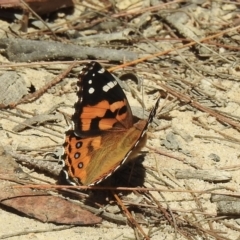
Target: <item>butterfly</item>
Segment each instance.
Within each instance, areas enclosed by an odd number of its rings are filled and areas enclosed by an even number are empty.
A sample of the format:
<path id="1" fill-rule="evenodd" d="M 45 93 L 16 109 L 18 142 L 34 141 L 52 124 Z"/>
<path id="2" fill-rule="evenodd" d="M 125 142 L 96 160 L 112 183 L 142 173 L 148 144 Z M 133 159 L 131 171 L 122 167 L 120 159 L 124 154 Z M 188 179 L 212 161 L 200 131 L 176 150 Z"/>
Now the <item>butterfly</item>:
<path id="1" fill-rule="evenodd" d="M 77 101 L 74 106 L 75 111 L 72 117 L 73 126 L 70 130 L 66 131 L 65 141 L 63 145 L 64 151 L 62 158 L 63 166 L 62 173 L 66 181 L 73 185 L 93 185 L 97 184 L 109 176 L 128 160 L 136 157 L 147 141 L 147 137 L 146 133 L 148 126 L 152 121 L 158 107 L 160 97 L 156 103 L 149 116 L 148 120 L 143 120 L 133 116 L 132 112 L 125 94 L 120 86 L 113 76 L 98 63 L 93 61 L 83 68 L 79 75 L 77 97 Z"/>

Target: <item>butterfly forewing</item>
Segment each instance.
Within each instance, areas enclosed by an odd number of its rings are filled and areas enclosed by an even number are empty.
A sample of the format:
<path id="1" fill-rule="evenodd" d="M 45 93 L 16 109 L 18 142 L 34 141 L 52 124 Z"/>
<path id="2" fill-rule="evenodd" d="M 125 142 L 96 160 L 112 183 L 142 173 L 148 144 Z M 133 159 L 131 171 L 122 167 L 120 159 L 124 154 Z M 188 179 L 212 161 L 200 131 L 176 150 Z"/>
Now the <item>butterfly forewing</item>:
<path id="1" fill-rule="evenodd" d="M 131 111 L 125 95 L 123 91 L 113 76 L 96 62 L 90 62 L 82 71 L 79 76 L 79 80 L 77 84 L 79 88 L 77 95 L 78 99 L 74 106 L 75 108 L 75 112 L 72 117 L 75 133 L 79 136 L 91 136 L 96 135 L 103 131 L 111 129 L 114 130 L 122 130 L 130 128 L 133 124 L 133 119 Z"/>

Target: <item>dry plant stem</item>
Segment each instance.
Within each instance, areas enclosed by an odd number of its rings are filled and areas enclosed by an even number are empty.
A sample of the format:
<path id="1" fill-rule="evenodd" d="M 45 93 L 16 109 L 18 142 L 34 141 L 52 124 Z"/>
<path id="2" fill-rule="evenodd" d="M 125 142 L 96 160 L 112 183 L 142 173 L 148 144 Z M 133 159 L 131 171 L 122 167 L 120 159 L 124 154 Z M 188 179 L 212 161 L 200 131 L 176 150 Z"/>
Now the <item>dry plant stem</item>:
<path id="1" fill-rule="evenodd" d="M 230 136 L 229 135 L 218 130 L 212 127 L 209 127 L 200 122 L 201 123 L 194 121 L 193 122 L 193 123 L 207 130 L 212 130 L 219 134 L 220 135 L 224 137 L 225 138 L 215 137 L 214 138 L 214 139 L 218 139 L 222 141 L 227 141 L 233 143 L 238 144 L 240 143 L 240 139 Z M 195 135 L 195 137 L 204 138 L 209 138 L 213 139 L 213 137 L 211 136 L 207 136 Z"/>
<path id="2" fill-rule="evenodd" d="M 218 53 L 214 51 L 205 45 L 198 41 L 198 36 L 186 26 L 186 24 L 183 24 L 181 20 L 182 17 L 183 19 L 185 15 L 189 15 L 188 16 L 191 20 L 191 16 L 188 12 L 189 9 L 190 11 L 191 5 L 188 6 L 190 7 L 186 7 L 185 10 L 176 10 L 175 9 L 176 13 L 166 17 L 161 14 L 161 15 L 164 19 L 180 33 L 184 35 L 185 37 L 194 41 L 199 45 L 202 46 L 207 49 L 211 52 L 217 55 L 225 61 L 229 63 L 231 63 L 230 61 L 222 56 Z M 198 74 L 186 61 L 185 61 L 183 57 L 182 60 L 186 62 L 189 67 Z M 177 19 L 180 21 L 176 21 L 176 17 L 177 15 Z M 181 15 L 179 14 L 181 11 Z"/>
<path id="3" fill-rule="evenodd" d="M 106 212 L 107 211 L 101 211 L 101 209 L 97 209 L 88 205 L 80 203 L 76 203 L 76 202 L 70 199 L 67 200 L 74 203 L 74 204 L 78 204 L 81 208 L 89 211 L 96 215 L 99 215 L 106 220 L 109 220 L 118 224 L 126 225 L 127 221 L 127 218 Z M 75 195 L 76 197 L 76 193 L 77 194 L 79 198 L 79 193 L 74 191 L 75 192 L 71 191 L 72 192 L 68 191 L 70 190 L 64 189 L 64 192 L 68 192 L 68 194 Z M 85 196 L 85 200 L 87 197 L 88 196 Z M 81 196 L 80 196 L 81 198 L 83 197 Z"/>
<path id="4" fill-rule="evenodd" d="M 26 117 L 22 114 L 17 113 L 19 112 L 33 116 L 35 115 L 35 114 L 29 111 L 27 111 L 24 109 L 22 109 L 18 107 L 14 108 L 18 111 L 17 112 L 13 112 L 10 110 L 5 109 L 4 112 L 5 113 L 7 113 L 20 118 L 28 119 L 28 117 Z"/>
<path id="5" fill-rule="evenodd" d="M 122 31 L 118 32 L 113 32 L 104 34 L 102 33 L 88 36 L 80 37 L 76 40 L 75 39 L 74 43 L 81 43 L 81 45 L 87 44 L 88 45 L 92 45 L 93 43 L 93 46 L 104 42 L 104 43 L 116 40 L 119 41 L 129 41 L 131 38 L 130 34 L 133 30 L 131 28 L 127 28 Z"/>
<path id="6" fill-rule="evenodd" d="M 153 6 L 138 10 L 139 11 L 131 11 L 119 13 L 112 15 L 112 17 L 120 17 L 130 15 L 136 15 L 149 11 L 158 11 L 163 8 L 167 6 L 172 4 L 184 2 L 184 0 L 177 0 L 173 1 L 165 3 L 161 3 L 157 5 Z"/>
<path id="7" fill-rule="evenodd" d="M 149 192 L 148 193 L 154 201 L 155 203 L 162 212 L 164 215 L 166 219 L 167 219 L 171 226 L 173 226 L 175 231 L 175 238 L 173 239 L 177 239 L 177 232 L 178 232 L 187 238 L 187 236 L 177 225 L 175 217 L 172 212 L 172 211 L 167 202 L 163 194 L 162 195 L 160 191 L 159 193 L 164 200 L 170 214 L 168 214 L 168 212 L 164 209 L 166 208 L 163 208 L 157 199 Z M 170 217 L 171 215 L 172 219 L 170 219 Z"/>
<path id="8" fill-rule="evenodd" d="M 52 135 L 59 138 L 62 138 L 62 135 L 59 135 L 54 132 L 51 132 L 44 129 L 40 129 L 37 127 L 32 126 L 24 123 L 19 123 L 21 122 L 8 118 L 10 117 L 1 116 L 2 119 L 11 120 L 9 121 L 15 122 L 19 124 L 21 124 L 32 129 L 34 129 L 44 133 L 46 133 L 52 136 Z M 41 136 L 43 137 L 47 137 L 51 139 L 52 141 L 57 142 L 57 141 L 52 138 L 53 137 L 47 136 Z M 8 131 L 13 133 L 14 134 L 18 134 L 18 133 L 8 130 Z"/>
<path id="9" fill-rule="evenodd" d="M 27 63 L 7 63 L 0 65 L 0 69 L 11 68 L 15 69 L 14 70 L 19 67 L 26 67 L 31 68 L 31 67 L 35 68 L 37 66 L 52 66 L 50 65 L 56 66 L 58 64 L 63 65 L 61 64 L 66 64 L 68 65 L 72 63 L 75 63 L 80 64 L 88 62 L 88 61 L 81 60 L 77 61 L 73 60 L 75 61 L 53 61 L 49 62 L 43 61 Z M 99 63 L 101 62 L 105 62 L 103 61 L 99 61 Z"/>
<path id="10" fill-rule="evenodd" d="M 177 157 L 169 153 L 164 152 L 156 149 L 147 145 L 146 148 L 147 148 L 153 151 L 159 153 L 157 154 L 163 155 L 168 157 L 173 158 L 182 162 L 189 165 L 194 168 L 196 169 L 200 169 L 200 167 L 199 167 L 195 164 L 188 162 L 185 158 Z"/>
<path id="11" fill-rule="evenodd" d="M 232 175 L 228 172 L 214 169 L 195 170 L 189 169 L 179 169 L 175 171 L 175 177 L 178 179 L 198 179 L 211 182 L 224 182 L 229 181 L 232 179 Z"/>
<path id="12" fill-rule="evenodd" d="M 98 209 L 96 209 L 85 204 L 80 204 L 81 208 L 82 208 L 91 212 L 97 215 L 99 215 L 106 220 L 114 222 L 118 224 L 126 225 L 127 223 L 127 218 L 118 216 L 114 214 L 108 213 L 104 211 L 101 211 Z M 99 213 L 100 212 L 100 215 Z"/>
<path id="13" fill-rule="evenodd" d="M 63 33 L 70 29 L 68 28 L 70 27 L 63 27 L 67 24 L 72 26 L 71 28 L 75 30 L 80 31 L 88 28 L 89 29 L 90 29 L 96 25 L 109 19 L 106 17 L 101 18 L 96 20 L 94 20 L 89 23 L 82 23 L 75 26 L 74 22 L 81 19 L 82 18 L 78 16 L 77 18 L 70 21 L 63 22 L 55 24 L 52 27 L 52 29 L 57 29 L 54 31 L 56 35 L 58 33 Z M 50 34 L 52 32 L 50 32 L 45 29 L 43 30 L 36 30 L 28 33 L 22 34 L 22 37 L 29 38 L 31 39 L 34 36 L 38 35 L 38 36 L 46 34 Z"/>
<path id="14" fill-rule="evenodd" d="M 184 210 L 176 208 L 172 208 L 173 211 L 176 212 L 180 212 L 185 214 L 188 213 L 192 213 L 202 215 L 209 217 L 215 216 L 214 213 L 206 213 L 197 211 L 189 210 Z"/>
<path id="15" fill-rule="evenodd" d="M 151 239 L 145 234 L 145 233 L 138 223 L 135 220 L 127 209 L 123 204 L 122 202 L 115 192 L 112 191 L 112 193 L 115 198 L 122 209 L 125 213 L 128 219 L 133 226 L 135 226 L 144 237 L 144 239 L 149 240 Z"/>
<path id="16" fill-rule="evenodd" d="M 31 102 L 35 100 L 41 96 L 45 92 L 50 88 L 55 85 L 59 82 L 65 77 L 67 76 L 67 75 L 77 63 L 74 62 L 74 63 L 69 66 L 65 71 L 60 74 L 51 82 L 47 84 L 43 87 L 39 89 L 39 90 L 32 94 L 27 95 L 27 96 L 22 99 L 17 103 L 11 105 L 13 106 L 10 107 L 15 107 L 15 106 L 20 104 L 22 103 Z"/>
<path id="17" fill-rule="evenodd" d="M 138 11 L 131 11 L 114 14 L 110 16 L 104 17 L 99 19 L 99 18 L 90 22 L 84 23 L 82 22 L 76 26 L 75 27 L 74 21 L 79 20 L 79 16 L 78 18 L 70 21 L 65 22 L 56 24 L 52 27 L 52 29 L 56 28 L 56 31 L 53 32 L 58 33 L 62 33 L 69 29 L 67 28 L 62 26 L 67 24 L 69 25 L 72 25 L 72 29 L 74 29 L 80 31 L 84 29 L 90 29 L 95 26 L 95 25 L 103 22 L 107 20 L 109 20 L 109 18 L 118 18 L 124 16 L 132 15 L 136 15 L 149 11 L 153 12 L 158 11 L 163 8 L 166 8 L 166 6 L 176 3 L 180 3 L 185 1 L 183 0 L 176 0 L 169 3 L 160 4 L 150 7 L 142 9 Z M 45 30 L 39 30 L 31 32 L 21 35 L 30 37 L 34 35 L 40 35 L 44 33 L 45 34 L 50 34 L 51 32 L 50 33 Z M 60 30 L 58 30 L 61 25 L 63 28 L 60 28 Z M 83 15 L 80 19 L 82 18 L 83 20 Z"/>
<path id="18" fill-rule="evenodd" d="M 175 188 L 173 186 L 166 181 L 165 182 L 164 178 L 160 177 L 155 174 L 154 173 L 153 171 L 148 169 L 150 167 L 147 167 L 143 166 L 146 168 L 146 172 L 155 178 L 158 183 L 165 184 L 163 185 L 171 188 Z M 153 183 L 152 181 L 151 183 Z"/>
<path id="19" fill-rule="evenodd" d="M 122 16 L 133 15 L 135 15 L 143 13 L 149 11 L 158 11 L 164 7 L 176 3 L 184 2 L 184 0 L 176 0 L 169 3 L 161 4 L 151 7 L 142 9 L 138 11 L 123 12 L 121 13 L 113 14 L 113 15 L 101 18 L 97 18 L 97 20 L 92 21 L 89 23 L 84 23 L 84 21 L 83 21 L 79 24 L 77 26 L 73 26 L 76 25 L 71 23 L 77 20 L 82 19 L 83 19 L 83 16 L 77 17 L 78 18 L 67 22 L 67 24 L 72 25 L 72 29 L 74 29 L 80 31 L 84 29 L 90 29 L 97 24 L 103 22 L 107 20 L 109 20 L 109 18 L 118 18 Z M 57 30 L 56 29 L 55 33 L 61 33 L 69 29 L 67 28 L 65 28 L 58 30 L 60 26 L 66 25 L 66 22 L 62 23 L 59 23 L 54 25 L 52 28 L 56 28 Z M 29 37 L 33 35 L 41 35 L 41 33 L 48 34 L 50 33 L 45 30 L 40 30 L 36 31 L 35 31 L 28 33 L 22 35 L 25 36 L 27 35 Z M 99 8 L 99 12 L 101 11 Z"/>
<path id="20" fill-rule="evenodd" d="M 233 229 L 237 231 L 240 231 L 240 228 L 235 226 L 232 224 L 225 222 L 223 222 L 224 225 L 229 228 Z M 239 239 L 239 238 L 238 237 L 238 239 Z"/>
<path id="21" fill-rule="evenodd" d="M 76 226 L 63 226 L 61 227 L 49 229 L 37 230 L 38 229 L 33 230 L 29 230 L 25 231 L 17 232 L 10 234 L 8 234 L 0 235 L 0 239 L 7 239 L 12 237 L 19 236 L 28 235 L 32 233 L 34 234 L 38 233 L 42 233 L 55 231 L 59 231 L 69 229 L 74 227 Z"/>
<path id="22" fill-rule="evenodd" d="M 29 180 L 24 180 L 26 181 L 18 179 L 15 177 L 10 178 L 12 177 L 6 177 L 5 173 L 3 177 L 1 173 L 0 176 L 0 180 L 2 180 L 12 182 L 18 184 L 23 184 L 21 185 L 29 184 Z"/>
<path id="23" fill-rule="evenodd" d="M 38 19 L 45 25 L 48 30 L 49 28 L 50 33 L 51 32 L 55 39 L 56 40 L 58 39 L 54 32 L 52 30 L 40 16 L 31 8 L 29 6 L 25 1 L 21 0 L 20 1 L 24 6 L 25 7 Z"/>
<path id="24" fill-rule="evenodd" d="M 10 155 L 14 158 L 18 160 L 15 161 L 20 162 L 25 162 L 31 165 L 40 169 L 41 170 L 46 171 L 54 175 L 55 176 L 59 176 L 62 166 L 60 166 L 55 163 L 54 163 L 47 161 L 43 161 L 36 159 L 32 159 L 27 156 L 22 154 L 18 154 L 10 150 L 5 148 L 4 150 Z"/>
<path id="25" fill-rule="evenodd" d="M 240 129 L 240 125 L 238 122 L 234 121 L 231 119 L 224 116 L 209 108 L 204 106 L 193 100 L 187 95 L 175 90 L 176 89 L 171 88 L 168 86 L 164 84 L 158 83 L 159 87 L 160 86 L 166 90 L 172 95 L 178 98 L 182 101 L 183 101 L 200 110 L 210 114 L 211 116 L 215 117 L 220 121 L 226 123 L 239 129 Z"/>
<path id="26" fill-rule="evenodd" d="M 34 116 L 31 118 L 27 119 L 22 123 L 29 125 L 27 126 L 31 126 L 35 124 L 36 124 L 40 125 L 46 123 L 50 121 L 54 121 L 54 122 L 58 120 L 59 122 L 61 118 L 61 115 L 44 114 L 40 114 L 35 116 Z M 14 127 L 12 131 L 19 132 L 23 131 L 26 127 L 26 125 L 23 125 L 21 122 L 20 124 Z"/>
<path id="27" fill-rule="evenodd" d="M 177 180 L 175 177 L 176 176 L 174 176 L 167 170 L 163 170 L 161 171 L 163 176 L 165 176 L 175 184 L 179 187 L 181 187 L 181 185 Z M 172 185 L 168 183 L 168 185 L 172 188 L 174 188 L 174 186 L 170 186 Z"/>
<path id="28" fill-rule="evenodd" d="M 240 164 L 236 165 L 235 165 L 220 167 L 217 169 L 222 170 L 231 170 L 229 171 L 233 170 L 231 171 L 235 170 L 235 171 L 239 170 L 240 166 Z"/>
<path id="29" fill-rule="evenodd" d="M 233 114 L 229 113 L 228 113 L 224 111 L 219 110 L 218 112 L 223 115 L 226 116 L 228 116 L 230 118 L 240 120 L 240 116 L 238 115 Z M 239 101 L 238 103 L 240 103 Z"/>
<path id="30" fill-rule="evenodd" d="M 141 58 L 135 60 L 130 62 L 127 62 L 121 65 L 115 66 L 117 67 L 113 67 L 109 69 L 108 70 L 108 71 L 112 71 L 125 67 L 137 64 L 138 63 L 143 62 L 149 59 L 152 59 L 159 56 L 165 55 L 171 52 L 175 51 L 179 49 L 181 49 L 192 46 L 196 44 L 198 44 L 194 41 L 193 41 L 189 43 L 181 46 L 179 47 L 173 48 L 154 54 Z M 210 36 L 202 39 L 198 41 L 199 43 L 207 41 L 211 39 L 219 37 L 223 35 L 232 31 L 238 30 L 240 28 L 240 24 L 239 26 L 228 29 L 216 34 Z"/>
<path id="31" fill-rule="evenodd" d="M 15 39 L 0 39 L 0 47 L 4 49 L 5 53 L 10 61 L 26 62 L 39 61 L 53 59 L 90 59 L 107 59 L 115 61 L 122 61 L 123 58 L 129 61 L 138 58 L 138 54 L 134 52 L 123 50 L 118 50 L 100 47 L 96 48 L 92 47 L 81 46 L 57 42 L 41 41 L 22 39 L 17 38 Z"/>
<path id="32" fill-rule="evenodd" d="M 184 189 L 172 189 L 172 190 L 164 188 L 141 188 L 139 187 L 135 188 L 117 187 L 119 188 L 113 187 L 107 187 L 91 186 L 93 187 L 87 186 L 74 186 L 64 185 L 60 185 L 40 184 L 42 185 L 34 184 L 27 184 L 29 185 L 21 186 L 13 186 L 13 188 L 26 188 L 45 189 L 81 189 L 85 190 L 89 189 L 98 190 L 111 190 L 118 191 L 116 190 L 123 191 L 139 191 L 146 192 L 150 191 L 175 192 L 188 192 L 186 193 L 192 192 L 202 194 L 210 194 L 214 191 L 219 190 L 219 188 L 215 189 L 209 189 L 204 191 L 198 190 L 192 190 L 192 191 Z M 240 197 L 240 192 L 231 193 L 227 192 L 226 193 L 222 192 L 214 192 L 214 194 L 223 195 L 233 196 Z M 237 191 L 234 189 L 226 188 L 222 188 L 232 191 Z"/>
<path id="33" fill-rule="evenodd" d="M 200 135 L 196 135 L 193 137 L 207 140 L 216 140 L 228 142 L 232 143 L 237 144 L 239 145 L 239 141 L 236 142 L 235 140 L 232 140 L 219 137 L 207 136 Z"/>
<path id="34" fill-rule="evenodd" d="M 190 193 L 191 195 L 192 196 L 201 212 L 204 212 L 204 209 L 201 203 L 195 193 Z M 198 221 L 198 216 L 192 212 L 193 215 L 196 221 Z M 186 181 L 185 180 L 185 184 L 188 190 L 192 190 L 188 185 Z M 210 229 L 213 230 L 212 228 L 212 224 L 208 222 Z M 207 237 L 203 231 L 203 233 L 204 235 L 206 239 Z M 200 224 L 201 228 L 203 228 L 202 225 L 201 226 Z M 204 216 L 203 214 L 202 216 Z"/>
<path id="35" fill-rule="evenodd" d="M 14 186 L 17 188 L 28 188 L 47 189 L 59 189 L 63 188 L 70 189 L 81 189 L 88 190 L 86 189 L 103 190 L 111 190 L 118 191 L 116 190 L 123 191 L 141 191 L 145 192 L 152 191 L 174 192 L 191 192 L 203 194 L 209 194 L 212 192 L 208 191 L 201 191 L 196 190 L 190 191 L 183 189 L 174 189 L 156 188 L 149 188 L 135 187 L 137 188 L 129 187 L 110 187 L 90 186 L 80 186 L 60 185 L 28 185 L 26 186 Z M 226 195 L 226 194 L 234 196 L 240 196 L 240 195 L 225 193 L 221 193 L 215 192 L 215 194 Z"/>
<path id="36" fill-rule="evenodd" d="M 211 236 L 215 238 L 213 239 L 222 240 L 233 240 L 226 237 L 220 236 L 219 236 L 217 231 L 212 231 L 202 228 L 202 227 L 191 220 L 188 220 L 190 219 L 186 216 L 183 217 L 186 222 L 188 222 L 189 225 L 193 227 L 199 231 L 201 231 L 206 237 L 206 233 L 207 234 Z M 209 238 L 201 238 L 204 239 L 211 239 Z M 223 233 L 225 232 L 221 232 L 219 233 Z"/>
<path id="37" fill-rule="evenodd" d="M 155 203 L 158 207 L 163 213 L 165 217 L 171 225 L 173 225 L 175 230 L 177 230 L 174 217 L 171 213 L 173 220 L 172 222 L 170 218 L 169 219 L 169 214 L 167 212 L 161 205 L 157 199 L 149 192 L 148 193 L 154 201 Z M 168 205 L 166 200 L 164 198 L 165 203 Z M 169 206 L 168 207 L 170 210 Z M 163 198 L 163 195 L 162 196 Z"/>

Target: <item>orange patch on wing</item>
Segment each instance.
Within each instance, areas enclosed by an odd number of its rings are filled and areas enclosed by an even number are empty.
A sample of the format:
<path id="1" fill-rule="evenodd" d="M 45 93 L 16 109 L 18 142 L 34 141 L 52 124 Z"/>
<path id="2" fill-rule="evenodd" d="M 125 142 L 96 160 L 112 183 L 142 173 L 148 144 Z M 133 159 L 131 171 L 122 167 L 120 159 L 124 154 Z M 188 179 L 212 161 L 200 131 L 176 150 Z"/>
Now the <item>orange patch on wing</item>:
<path id="1" fill-rule="evenodd" d="M 90 129 L 91 124 L 91 120 L 97 118 L 97 117 L 101 118 L 105 115 L 107 110 L 108 110 L 110 106 L 108 101 L 104 100 L 93 106 L 91 106 L 83 107 L 83 110 L 80 117 L 80 120 L 82 124 L 82 130 L 85 131 L 89 131 Z"/>
<path id="2" fill-rule="evenodd" d="M 85 107 L 84 106 L 83 111 L 81 115 L 81 118 L 88 119 L 93 119 L 97 117 L 103 117 L 105 115 L 106 111 L 106 109 L 96 108 L 92 106 L 90 107 Z"/>
<path id="3" fill-rule="evenodd" d="M 112 112 L 114 112 L 119 109 L 120 109 L 124 106 L 126 106 L 126 100 L 122 101 L 118 101 L 111 104 L 110 107 L 109 107 Z"/>
<path id="4" fill-rule="evenodd" d="M 99 129 L 102 130 L 107 130 L 112 128 L 113 126 L 113 125 L 118 121 L 114 118 L 110 119 L 101 119 L 99 122 Z"/>
<path id="5" fill-rule="evenodd" d="M 87 167 L 89 163 L 91 160 L 93 152 L 94 151 L 98 150 L 101 146 L 102 142 L 102 138 L 100 135 L 99 137 L 95 137 L 78 139 L 76 137 L 72 137 L 70 142 L 69 137 L 65 138 L 68 143 L 68 144 L 65 148 L 65 152 L 68 156 L 69 159 L 70 157 L 70 163 L 66 158 L 66 163 L 70 177 L 79 179 L 79 181 L 83 183 L 86 182 L 87 174 Z M 82 142 L 82 146 L 78 149 L 77 150 L 76 145 L 78 142 Z M 75 159 L 75 155 L 77 152 L 80 153 L 80 157 L 77 159 Z M 79 163 L 83 163 L 83 167 L 79 169 Z M 71 146 L 71 152 L 69 152 L 69 146 Z M 71 170 L 74 169 L 74 171 Z"/>
<path id="6" fill-rule="evenodd" d="M 120 115 L 116 115 L 116 118 L 112 118 L 105 119 L 103 118 L 106 113 L 108 109 L 112 112 L 114 113 L 115 111 L 119 110 L 127 104 L 126 99 L 123 100 L 125 101 L 119 101 L 115 102 L 110 105 L 108 101 L 104 100 L 93 106 L 90 106 L 84 107 L 80 117 L 80 120 L 82 124 L 82 131 L 87 131 L 91 130 L 90 128 L 91 124 L 91 120 L 97 118 L 97 117 L 102 118 L 99 123 L 99 128 L 100 130 L 104 130 L 111 129 L 116 122 L 119 121 L 123 121 L 127 116 L 127 112 Z"/>
<path id="7" fill-rule="evenodd" d="M 77 161 L 75 160 L 71 166 L 73 169 L 74 167 L 74 173 L 73 171 L 72 176 L 73 178 L 77 178 L 82 182 L 84 182 L 87 176 L 87 170 L 86 166 L 87 166 L 91 159 L 91 156 L 86 156 L 82 159 Z M 83 164 L 83 168 L 79 168 L 78 166 L 81 161 Z"/>
<path id="8" fill-rule="evenodd" d="M 112 104 L 110 106 L 111 111 L 119 110 L 124 107 L 127 106 L 127 102 L 125 98 L 124 101 L 119 101 Z M 127 114 L 127 110 L 126 112 L 121 114 L 121 115 L 118 114 L 116 115 L 116 119 L 120 122 L 124 120 L 125 118 L 126 120 Z"/>
<path id="9" fill-rule="evenodd" d="M 82 126 L 82 131 L 89 131 L 90 129 L 91 119 L 80 119 Z"/>
<path id="10" fill-rule="evenodd" d="M 88 118 L 103 117 L 105 114 L 107 109 L 110 109 L 110 106 L 108 101 L 104 100 L 93 106 L 91 106 L 83 107 L 83 110 L 81 114 L 81 118 Z"/>

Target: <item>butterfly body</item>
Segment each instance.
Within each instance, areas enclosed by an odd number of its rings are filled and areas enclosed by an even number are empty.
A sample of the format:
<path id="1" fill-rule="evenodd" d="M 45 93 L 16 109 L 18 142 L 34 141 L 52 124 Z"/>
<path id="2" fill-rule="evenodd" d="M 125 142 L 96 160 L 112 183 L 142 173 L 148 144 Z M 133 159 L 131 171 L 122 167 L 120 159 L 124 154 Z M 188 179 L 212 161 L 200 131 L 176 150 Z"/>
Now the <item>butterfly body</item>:
<path id="1" fill-rule="evenodd" d="M 78 84 L 79 88 L 78 94 L 78 100 L 75 104 L 75 112 L 72 117 L 73 123 L 73 129 L 66 132 L 66 139 L 64 145 L 64 152 L 63 159 L 65 165 L 63 171 L 67 179 L 71 184 L 90 185 L 98 183 L 109 176 L 125 162 L 135 157 L 145 144 L 147 139 L 146 132 L 148 126 L 155 114 L 159 99 L 147 120 L 143 120 L 133 116 L 124 92 L 110 73 L 104 69 L 96 62 L 92 62 L 83 71 L 80 75 Z"/>

